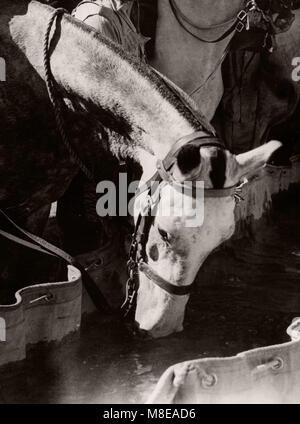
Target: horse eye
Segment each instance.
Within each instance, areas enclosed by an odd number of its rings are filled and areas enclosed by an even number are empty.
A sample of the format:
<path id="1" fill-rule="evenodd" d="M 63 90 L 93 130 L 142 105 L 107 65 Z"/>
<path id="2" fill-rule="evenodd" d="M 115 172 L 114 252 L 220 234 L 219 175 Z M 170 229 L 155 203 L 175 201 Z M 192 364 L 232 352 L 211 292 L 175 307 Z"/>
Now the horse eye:
<path id="1" fill-rule="evenodd" d="M 170 241 L 170 238 L 168 233 L 164 230 L 158 227 L 158 231 L 160 235 L 163 240 L 163 241 L 168 242 Z"/>

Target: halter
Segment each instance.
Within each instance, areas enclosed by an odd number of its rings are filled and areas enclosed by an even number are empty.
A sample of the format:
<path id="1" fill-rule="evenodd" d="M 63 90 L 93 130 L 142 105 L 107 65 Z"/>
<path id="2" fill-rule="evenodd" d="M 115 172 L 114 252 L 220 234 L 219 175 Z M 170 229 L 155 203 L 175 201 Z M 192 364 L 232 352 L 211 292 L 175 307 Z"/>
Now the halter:
<path id="1" fill-rule="evenodd" d="M 184 296 L 190 294 L 193 284 L 185 286 L 177 286 L 168 282 L 163 278 L 149 265 L 146 250 L 146 246 L 154 215 L 152 212 L 156 210 L 159 202 L 159 193 L 161 189 L 162 182 L 170 183 L 175 181 L 169 171 L 175 163 L 180 150 L 184 145 L 192 144 L 199 147 L 217 147 L 224 150 L 225 148 L 218 138 L 203 131 L 197 131 L 176 141 L 176 142 L 167 155 L 163 160 L 157 160 L 156 166 L 157 170 L 153 176 L 141 187 L 136 191 L 135 198 L 139 197 L 142 193 L 147 193 L 147 203 L 144 209 L 139 214 L 137 218 L 130 248 L 129 259 L 127 263 L 129 277 L 126 286 L 126 299 L 122 306 L 124 312 L 124 316 L 127 316 L 134 304 L 139 285 L 138 271 L 141 272 L 157 286 L 169 294 L 177 296 Z M 208 188 L 204 189 L 205 197 L 215 198 L 228 197 L 233 197 L 238 204 L 243 199 L 241 193 L 243 184 L 221 189 L 212 189 Z M 151 192 L 151 189 L 154 182 L 158 183 Z"/>

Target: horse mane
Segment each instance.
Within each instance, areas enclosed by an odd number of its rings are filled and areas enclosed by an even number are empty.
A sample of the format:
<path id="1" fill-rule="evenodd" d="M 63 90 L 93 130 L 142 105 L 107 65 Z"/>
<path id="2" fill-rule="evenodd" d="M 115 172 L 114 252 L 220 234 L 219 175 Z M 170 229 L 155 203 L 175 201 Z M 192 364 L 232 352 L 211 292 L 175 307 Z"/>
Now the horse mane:
<path id="1" fill-rule="evenodd" d="M 195 102 L 185 93 L 178 87 L 162 75 L 161 75 L 152 68 L 140 61 L 130 54 L 126 52 L 116 43 L 103 36 L 93 28 L 85 24 L 69 15 L 65 15 L 65 19 L 72 25 L 74 25 L 79 28 L 83 35 L 87 37 L 88 47 L 91 48 L 97 49 L 97 42 L 100 41 L 107 47 L 132 66 L 141 76 L 149 81 L 165 100 L 171 104 L 195 129 L 204 129 L 211 133 L 216 133 L 213 127 L 201 113 L 198 109 Z M 90 42 L 94 42 L 93 46 L 91 46 Z"/>

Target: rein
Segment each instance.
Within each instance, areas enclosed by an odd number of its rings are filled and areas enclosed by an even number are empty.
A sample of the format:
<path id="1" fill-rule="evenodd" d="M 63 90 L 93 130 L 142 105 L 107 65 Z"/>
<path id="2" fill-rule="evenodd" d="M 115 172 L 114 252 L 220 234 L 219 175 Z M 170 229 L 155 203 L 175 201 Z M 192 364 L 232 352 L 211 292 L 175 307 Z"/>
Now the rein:
<path id="1" fill-rule="evenodd" d="M 223 40 L 233 33 L 238 32 L 242 32 L 244 28 L 248 28 L 249 23 L 248 18 L 249 20 L 248 13 L 258 8 L 254 0 L 247 1 L 245 8 L 240 10 L 236 16 L 229 20 L 219 24 L 213 25 L 209 27 L 201 27 L 192 22 L 181 10 L 177 4 L 175 0 L 169 0 L 169 3 L 174 16 L 181 27 L 188 33 L 195 38 L 202 42 L 207 43 L 217 43 Z M 211 39 L 211 40 L 200 37 L 188 28 L 187 25 L 198 31 L 204 31 L 206 32 L 211 29 L 217 29 L 228 25 L 231 24 L 231 25 L 222 35 L 215 39 Z"/>

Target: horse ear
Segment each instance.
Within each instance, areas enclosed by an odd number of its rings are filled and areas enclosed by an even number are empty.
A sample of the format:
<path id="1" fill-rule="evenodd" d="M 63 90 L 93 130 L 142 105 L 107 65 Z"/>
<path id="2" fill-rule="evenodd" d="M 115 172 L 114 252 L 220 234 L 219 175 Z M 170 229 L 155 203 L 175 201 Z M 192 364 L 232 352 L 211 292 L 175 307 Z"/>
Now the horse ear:
<path id="1" fill-rule="evenodd" d="M 276 150 L 282 146 L 281 142 L 273 140 L 257 148 L 245 153 L 236 156 L 238 178 L 246 175 L 251 173 L 264 166 L 268 161 L 272 155 Z"/>
<path id="2" fill-rule="evenodd" d="M 199 167 L 201 163 L 201 157 L 200 153 L 199 146 L 198 146 L 191 144 L 190 145 L 186 145 L 181 148 L 177 156 L 177 164 L 180 171 L 183 175 L 186 175 L 192 172 L 194 169 Z"/>

